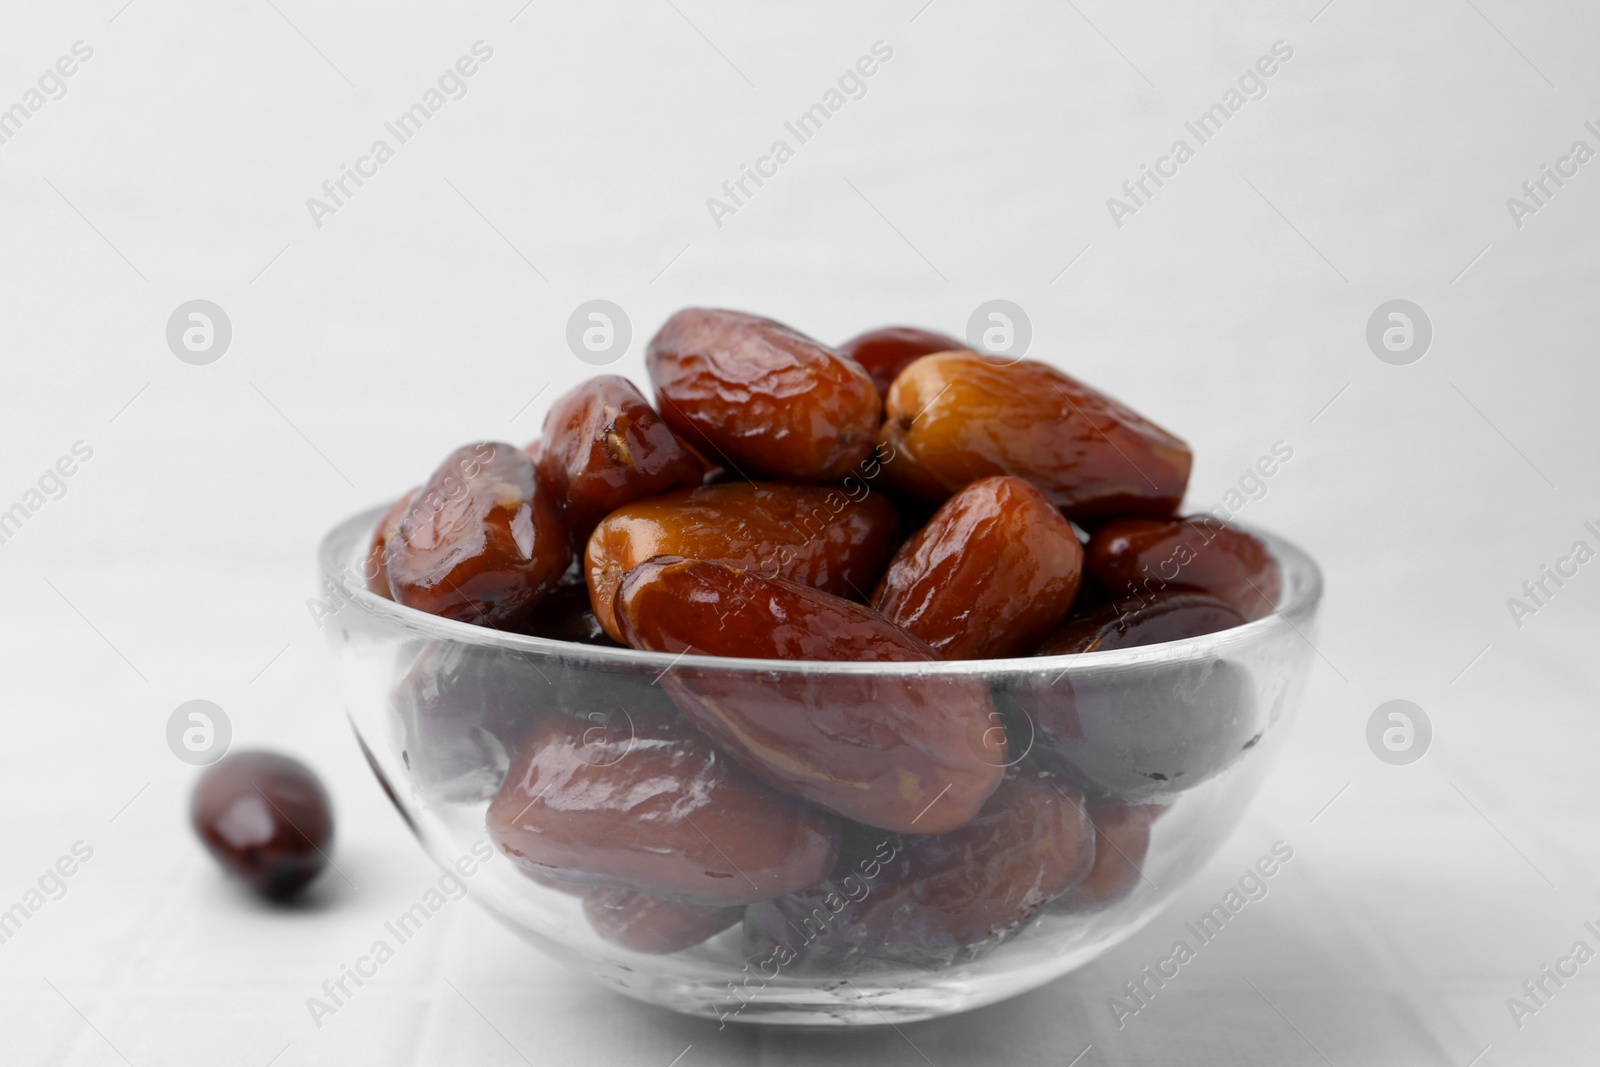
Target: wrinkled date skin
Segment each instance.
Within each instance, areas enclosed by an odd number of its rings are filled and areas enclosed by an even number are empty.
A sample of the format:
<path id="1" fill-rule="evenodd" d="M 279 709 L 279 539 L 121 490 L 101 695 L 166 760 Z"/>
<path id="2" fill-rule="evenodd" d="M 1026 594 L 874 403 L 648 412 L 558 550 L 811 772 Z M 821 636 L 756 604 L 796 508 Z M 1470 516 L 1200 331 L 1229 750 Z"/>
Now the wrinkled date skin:
<path id="1" fill-rule="evenodd" d="M 1006 474 L 1027 478 L 1070 519 L 1121 516 L 1167 518 L 1176 510 L 1185 492 L 1193 456 L 1185 443 L 1116 401 L 1046 364 L 1030 361 L 1004 365 L 967 351 L 928 355 L 905 368 L 888 393 L 881 439 L 896 450 L 897 459 L 886 467 L 889 477 L 906 491 L 937 501 L 984 477 Z"/>
<path id="2" fill-rule="evenodd" d="M 455 450 L 417 493 L 390 543 L 387 567 L 392 596 L 398 603 L 437 615 L 496 628 L 509 628 L 528 615 L 558 582 L 571 559 L 566 532 L 558 510 L 548 493 L 539 487 L 533 463 L 524 451 L 504 443 L 477 443 Z"/>
<path id="3" fill-rule="evenodd" d="M 709 459 L 747 475 L 817 482 L 842 478 L 871 452 L 881 415 L 881 400 L 870 376 L 857 362 L 775 321 L 733 311 L 692 308 L 675 313 L 649 343 L 645 363 L 665 422 Z"/>
<path id="4" fill-rule="evenodd" d="M 1035 730 L 1031 758 L 1070 780 L 1130 802 L 1167 799 L 1226 770 L 1257 742 L 1270 723 L 1257 707 L 1250 673 L 1244 665 L 1221 659 L 1192 659 L 1152 667 L 1135 675 L 1078 676 L 1047 673 L 1024 681 L 1010 695 Z M 1165 592 L 1143 601 L 1114 601 L 1080 617 L 1072 617 L 1040 648 L 1040 655 L 1092 652 L 1135 647 L 1207 634 L 1243 623 L 1235 610 L 1203 593 Z"/>
<path id="5" fill-rule="evenodd" d="M 998 944 L 1041 908 L 1083 881 L 1095 864 L 1095 836 L 1082 793 L 1036 771 L 1013 770 L 974 821 L 959 830 L 932 836 L 900 836 L 859 828 L 849 831 L 831 880 L 811 889 L 746 909 L 744 931 L 753 954 L 788 956 L 793 973 L 836 972 L 875 965 L 941 968 L 971 959 Z"/>
<path id="6" fill-rule="evenodd" d="M 699 485 L 705 472 L 702 465 L 658 416 L 632 382 L 613 374 L 589 379 L 555 401 L 545 419 L 537 467 L 561 507 L 572 541 L 580 549 L 599 519 L 624 504 L 678 488 Z"/>
<path id="7" fill-rule="evenodd" d="M 893 505 L 880 494 L 869 492 L 855 500 L 841 489 L 768 483 L 729 483 L 677 492 L 625 506 L 604 518 L 589 540 L 584 559 L 592 606 L 599 622 L 614 639 L 622 640 L 611 608 L 616 588 L 629 570 L 655 555 L 674 555 L 726 563 L 768 576 L 789 579 L 844 597 L 865 599 L 894 551 L 900 521 Z"/>
<path id="8" fill-rule="evenodd" d="M 661 680 L 685 716 L 739 761 L 779 789 L 862 823 L 915 833 L 939 833 L 968 823 L 1001 781 L 1006 761 L 1005 741 L 993 734 L 994 709 L 980 681 L 936 676 L 831 673 L 795 674 L 775 679 L 736 672 L 679 667 L 667 670 Z M 798 584 L 715 563 L 661 556 L 632 570 L 619 588 L 614 605 L 625 640 L 633 648 L 664 652 L 814 661 L 913 662 L 938 659 L 931 649 L 867 608 Z"/>
<path id="9" fill-rule="evenodd" d="M 1069 913 L 1097 911 L 1105 908 L 1129 895 L 1140 881 L 1154 818 L 1163 809 L 1153 805 L 1130 805 L 1110 798 L 1089 802 L 1088 811 L 1095 828 L 1095 855 L 1093 868 L 1083 881 L 1051 905 L 1051 911 Z"/>
<path id="10" fill-rule="evenodd" d="M 1164 591 L 1139 598 L 1129 598 L 1106 603 L 1086 613 L 1069 617 L 1036 651 L 1039 656 L 1124 649 L 1199 636 L 1243 625 L 1246 620 L 1237 610 L 1215 597 L 1204 593 Z"/>
<path id="11" fill-rule="evenodd" d="M 370 547 L 364 573 L 365 584 L 369 590 L 387 599 L 392 599 L 390 590 L 386 563 L 392 541 L 418 490 L 414 487 L 396 501 L 380 521 L 375 531 Z"/>
<path id="12" fill-rule="evenodd" d="M 191 824 L 210 854 L 229 873 L 245 881 L 255 892 L 269 899 L 284 900 L 298 893 L 323 869 L 332 846 L 334 827 L 330 799 L 315 773 L 297 760 L 270 752 L 240 751 L 230 753 L 205 769 L 195 787 L 190 804 Z"/>
<path id="13" fill-rule="evenodd" d="M 841 344 L 838 350 L 841 354 L 858 362 L 871 376 L 881 396 L 886 396 L 894 379 L 911 363 L 925 355 L 941 352 L 967 350 L 967 342 L 943 334 L 914 327 L 894 326 L 880 328 L 862 333 Z"/>
<path id="14" fill-rule="evenodd" d="M 489 806 L 487 825 L 491 841 L 517 865 L 530 872 L 582 885 L 630 889 L 699 904 L 729 906 L 773 897 L 821 881 L 836 860 L 839 838 L 838 820 L 776 793 L 733 763 L 686 723 L 641 712 L 596 730 L 579 717 L 554 712 L 538 721 L 520 746 L 504 785 Z"/>
<path id="15" fill-rule="evenodd" d="M 973 659 L 1025 655 L 1033 651 L 1067 614 L 1079 587 L 1084 553 L 1072 527 L 1038 490 L 1023 479 L 1006 476 L 977 481 L 950 498 L 924 527 L 900 548 L 874 593 L 872 604 L 889 620 L 927 643 L 947 659 Z"/>
<path id="16" fill-rule="evenodd" d="M 743 908 L 711 906 L 681 902 L 624 889 L 595 889 L 584 892 L 584 913 L 592 928 L 603 938 L 631 951 L 646 954 L 667 954 L 687 949 L 738 923 L 743 915 Z"/>
<path id="17" fill-rule="evenodd" d="M 1273 613 L 1281 590 L 1281 570 L 1264 543 L 1250 534 L 1225 525 L 1206 515 L 1172 521 L 1129 519 L 1111 521 L 1095 530 L 1087 547 L 1085 570 L 1095 583 L 1116 597 L 1147 595 L 1169 589 L 1208 593 L 1230 605 L 1248 622 Z"/>

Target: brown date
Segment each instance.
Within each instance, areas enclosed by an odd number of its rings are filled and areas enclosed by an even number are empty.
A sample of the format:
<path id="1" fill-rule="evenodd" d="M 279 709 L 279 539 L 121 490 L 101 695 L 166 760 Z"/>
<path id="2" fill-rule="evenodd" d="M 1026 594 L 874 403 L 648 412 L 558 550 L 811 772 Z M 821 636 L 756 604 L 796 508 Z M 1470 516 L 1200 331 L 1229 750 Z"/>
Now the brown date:
<path id="1" fill-rule="evenodd" d="M 1179 591 L 1164 591 L 1141 597 L 1127 598 L 1106 603 L 1084 614 L 1070 616 L 1036 651 L 1039 656 L 1124 649 L 1199 636 L 1243 625 L 1246 620 L 1236 609 L 1210 594 Z"/>
<path id="2" fill-rule="evenodd" d="M 834 672 L 797 673 L 777 678 L 713 668 L 673 667 L 663 674 L 662 683 L 685 716 L 753 772 L 783 791 L 860 822 L 915 833 L 937 833 L 963 825 L 973 817 L 1001 780 L 1008 752 L 992 730 L 993 708 L 982 682 L 938 675 Z M 619 587 L 614 605 L 624 638 L 631 647 L 653 651 L 794 660 L 896 663 L 938 659 L 933 651 L 868 608 L 799 584 L 716 563 L 660 556 L 633 569 Z"/>
<path id="3" fill-rule="evenodd" d="M 1083 550 L 1071 525 L 1031 482 L 1003 475 L 974 482 L 947 500 L 930 521 L 899 549 L 873 595 L 872 604 L 890 621 L 925 641 L 948 660 L 1027 655 L 1058 625 L 1070 607 L 1080 584 Z"/>
<path id="4" fill-rule="evenodd" d="M 592 928 L 605 939 L 632 951 L 644 954 L 667 954 L 687 949 L 738 923 L 742 917 L 743 908 L 713 906 L 680 902 L 625 889 L 593 889 L 584 892 L 584 913 Z"/>
<path id="5" fill-rule="evenodd" d="M 309 883 L 326 866 L 333 839 L 333 818 L 328 795 L 314 772 L 296 759 L 264 751 L 234 751 L 206 768 L 194 788 L 190 806 L 191 824 L 212 857 L 229 873 L 241 879 L 262 896 L 276 900 L 288 899 Z"/>
<path id="6" fill-rule="evenodd" d="M 1142 868 L 1148 848 L 1153 820 L 1162 809 L 1157 805 L 1128 804 L 1112 799 L 1090 801 L 1087 810 L 1095 828 L 1095 855 L 1093 868 L 1085 879 L 1051 905 L 1051 910 L 1057 912 L 1080 912 L 1100 910 L 1126 897 L 1143 877 Z"/>
<path id="7" fill-rule="evenodd" d="M 1014 769 L 972 822 L 959 830 L 931 836 L 901 836 L 860 828 L 848 829 L 840 857 L 827 883 L 746 909 L 744 932 L 752 952 L 783 953 L 796 973 L 837 972 L 871 964 L 942 968 L 971 959 L 1000 943 L 1038 910 L 1088 877 L 1095 861 L 1095 836 L 1082 793 L 1043 774 Z"/>
<path id="8" fill-rule="evenodd" d="M 599 519 L 624 504 L 673 489 L 700 484 L 704 472 L 700 460 L 685 448 L 630 381 L 618 375 L 602 375 L 585 381 L 555 401 L 545 419 L 537 467 L 560 504 L 573 544 L 580 549 Z"/>
<path id="9" fill-rule="evenodd" d="M 504 784 L 489 806 L 487 824 L 491 841 L 523 870 L 579 885 L 629 889 L 701 904 L 726 906 L 774 897 L 822 880 L 836 859 L 839 837 L 837 820 L 779 794 L 738 767 L 693 728 L 673 717 L 640 711 L 597 728 L 578 717 L 558 712 L 542 717 L 520 744 Z"/>
<path id="10" fill-rule="evenodd" d="M 645 362 L 665 422 L 712 462 L 726 465 L 742 475 L 818 482 L 842 478 L 872 450 L 881 412 L 881 400 L 870 376 L 857 362 L 773 320 L 732 311 L 689 307 L 674 314 L 649 343 Z"/>
<path id="11" fill-rule="evenodd" d="M 1276 717 L 1276 708 L 1261 708 L 1249 668 L 1225 658 L 1188 655 L 1123 676 L 1048 672 L 1024 681 L 1009 695 L 1034 729 L 1031 759 L 1075 782 L 1132 802 L 1167 798 L 1218 775 L 1257 743 Z M 1080 616 L 1071 616 L 1039 650 L 1039 656 L 1132 648 L 1203 635 L 1243 624 L 1242 616 L 1224 603 L 1205 594 L 1167 591 L 1153 595 L 1147 602 L 1128 600 L 1108 603 Z"/>
<path id="12" fill-rule="evenodd" d="M 654 555 L 674 555 L 727 563 L 770 576 L 790 579 L 840 596 L 866 598 L 893 551 L 898 531 L 897 511 L 881 494 L 871 493 L 854 500 L 841 489 L 768 483 L 731 482 L 671 493 L 626 505 L 606 517 L 591 536 L 585 554 L 586 575 L 595 616 L 612 637 L 621 641 L 611 602 L 626 572 Z"/>
<path id="13" fill-rule="evenodd" d="M 582 672 L 557 672 L 541 669 L 539 662 L 522 652 L 451 640 L 424 643 L 412 665 L 391 693 L 390 705 L 399 729 L 400 759 L 407 771 L 405 783 L 430 802 L 474 803 L 493 797 L 504 779 L 514 745 L 527 730 L 540 708 L 561 702 L 557 686 L 571 673 L 585 678 Z"/>
<path id="14" fill-rule="evenodd" d="M 906 367 L 889 391 L 881 438 L 896 456 L 885 468 L 893 483 L 926 499 L 941 500 L 974 481 L 991 475 L 1012 474 L 1031 481 L 1069 518 L 1128 516 L 1166 518 L 1174 512 L 1184 495 L 1192 459 L 1188 445 L 1116 401 L 1048 365 L 1031 361 L 1004 364 L 966 351 L 928 355 Z"/>
<path id="15" fill-rule="evenodd" d="M 484 442 L 461 447 L 452 453 L 417 493 L 391 541 L 386 565 L 393 598 L 403 605 L 461 621 L 499 628 L 512 627 L 529 614 L 557 583 L 571 560 L 566 533 L 557 507 L 538 482 L 532 461 L 523 450 L 501 443 Z"/>
<path id="16" fill-rule="evenodd" d="M 967 350 L 967 343 L 943 334 L 914 327 L 895 326 L 866 331 L 841 344 L 838 349 L 841 354 L 858 362 L 871 376 L 881 396 L 886 396 L 893 381 L 906 366 L 925 355 L 948 351 Z"/>
<path id="17" fill-rule="evenodd" d="M 384 515 L 375 530 L 369 551 L 364 575 L 366 587 L 371 591 L 387 599 L 391 599 L 387 569 L 387 559 L 392 541 L 396 535 L 400 524 L 419 488 L 413 488 L 399 498 Z"/>
<path id="18" fill-rule="evenodd" d="M 1012 694 L 1034 730 L 1030 759 L 1075 783 L 1129 802 L 1165 801 L 1212 778 L 1231 767 L 1259 742 L 1275 720 L 1277 708 L 1259 702 L 1248 669 L 1229 660 L 1180 660 L 1149 669 L 1142 678 L 1053 676 L 1026 685 Z"/>
<path id="19" fill-rule="evenodd" d="M 606 633 L 593 612 L 582 564 L 577 562 L 566 573 L 547 597 L 516 628 L 517 632 L 548 639 L 614 647 L 618 644 Z"/>
<path id="20" fill-rule="evenodd" d="M 1264 543 L 1251 535 L 1204 515 L 1171 521 L 1122 519 L 1109 522 L 1095 530 L 1086 549 L 1085 571 L 1092 580 L 1118 598 L 1175 589 L 1210 593 L 1236 609 L 1248 622 L 1273 612 L 1281 589 L 1280 569 Z"/>

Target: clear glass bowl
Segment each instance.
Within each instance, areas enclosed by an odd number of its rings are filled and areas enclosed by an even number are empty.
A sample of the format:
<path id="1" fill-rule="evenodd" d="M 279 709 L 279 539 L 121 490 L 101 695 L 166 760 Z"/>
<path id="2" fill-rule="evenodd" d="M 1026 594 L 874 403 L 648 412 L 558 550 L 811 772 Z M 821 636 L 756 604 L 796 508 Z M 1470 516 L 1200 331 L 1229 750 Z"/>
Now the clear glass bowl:
<path id="1" fill-rule="evenodd" d="M 750 1022 L 844 1026 L 918 1020 L 971 1009 L 1027 991 L 1079 967 L 1138 930 L 1207 862 L 1238 823 L 1289 731 L 1306 673 L 1322 575 L 1308 555 L 1279 538 L 1257 531 L 1281 564 L 1283 587 L 1278 613 L 1231 630 L 1143 648 L 1052 657 L 938 663 L 852 664 L 677 656 L 569 643 L 494 631 L 410 610 L 366 591 L 362 573 L 379 508 L 348 519 L 329 533 L 320 549 L 322 627 L 338 656 L 346 710 L 373 770 L 426 850 L 511 930 L 571 966 L 634 998 L 694 1015 Z M 988 689 L 1009 744 L 1000 760 L 1036 775 L 1039 766 L 1060 775 L 1064 788 L 1150 807 L 1148 846 L 1127 894 L 1097 910 L 1047 905 L 1004 934 L 956 952 L 902 952 L 895 943 L 860 943 L 841 956 L 838 935 L 862 936 L 870 898 L 837 898 L 817 915 L 816 943 L 794 937 L 789 959 L 774 960 L 769 941 L 751 940 L 739 922 L 691 948 L 663 955 L 633 952 L 598 936 L 585 917 L 583 899 L 530 879 L 492 845 L 485 818 L 519 740 L 537 718 L 550 714 L 588 714 L 603 738 L 631 728 L 630 712 L 656 714 L 671 687 L 724 695 L 744 687 L 802 702 L 838 698 L 866 687 L 923 687 L 924 695 Z M 994 752 L 993 738 L 971 741 Z"/>

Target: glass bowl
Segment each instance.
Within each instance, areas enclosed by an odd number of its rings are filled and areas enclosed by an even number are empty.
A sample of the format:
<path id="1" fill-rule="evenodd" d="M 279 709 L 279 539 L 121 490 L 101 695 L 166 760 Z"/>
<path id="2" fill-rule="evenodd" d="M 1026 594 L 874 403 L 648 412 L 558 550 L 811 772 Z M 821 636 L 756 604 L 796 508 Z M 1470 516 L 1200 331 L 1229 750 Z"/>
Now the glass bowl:
<path id="1" fill-rule="evenodd" d="M 836 1026 L 919 1020 L 979 1007 L 1033 989 L 1086 963 L 1141 928 L 1213 855 L 1236 826 L 1287 735 L 1306 674 L 1322 576 L 1309 556 L 1282 539 L 1256 531 L 1278 560 L 1284 584 L 1277 613 L 1224 632 L 1139 648 L 1053 657 L 930 663 L 817 663 L 647 653 L 500 632 L 418 612 L 368 592 L 362 579 L 371 535 L 383 507 L 337 525 L 319 548 L 323 591 L 313 610 L 338 657 L 346 712 L 376 776 L 428 853 L 511 930 L 558 959 L 629 996 L 689 1014 L 735 1021 Z M 844 834 L 846 855 L 826 886 L 712 917 L 710 938 L 677 951 L 637 951 L 601 936 L 587 916 L 604 909 L 605 895 L 526 873 L 504 852 L 488 821 L 492 802 L 520 801 L 508 771 L 533 727 L 555 716 L 594 753 L 593 767 L 626 757 L 649 723 L 675 717 L 676 701 L 758 699 L 797 714 L 838 701 L 984 701 L 992 703 L 971 750 L 1023 785 L 992 797 L 967 837 L 900 834 L 852 825 Z M 1105 833 L 1080 835 L 1078 851 L 1092 838 L 1100 860 L 1082 887 L 1052 898 L 1068 860 L 1041 826 L 1059 827 L 1089 811 Z M 707 838 L 750 829 L 750 812 L 704 809 L 696 827 Z M 623 942 L 660 950 L 662 936 L 622 914 Z M 1043 797 L 1049 815 L 999 804 L 1023 787 Z M 662 913 L 673 923 L 680 906 L 668 901 Z"/>

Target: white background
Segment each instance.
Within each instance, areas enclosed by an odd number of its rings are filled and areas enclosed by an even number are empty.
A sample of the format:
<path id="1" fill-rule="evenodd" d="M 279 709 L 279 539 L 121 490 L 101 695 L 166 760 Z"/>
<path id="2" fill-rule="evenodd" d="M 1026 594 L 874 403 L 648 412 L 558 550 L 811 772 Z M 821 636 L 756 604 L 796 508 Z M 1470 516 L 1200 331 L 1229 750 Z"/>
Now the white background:
<path id="1" fill-rule="evenodd" d="M 94 456 L 0 551 L 5 698 L 0 771 L 0 908 L 81 839 L 94 856 L 0 953 L 0 1062 L 33 1064 L 592 1063 L 1070 1063 L 1557 1064 L 1594 1062 L 1600 961 L 1588 966 L 1519 1030 L 1504 1002 L 1600 919 L 1595 705 L 1600 563 L 1592 563 L 1518 629 L 1505 601 L 1600 519 L 1595 343 L 1600 161 L 1592 162 L 1519 230 L 1504 201 L 1600 120 L 1600 9 L 1570 0 L 1300 0 L 1289 2 L 813 3 L 770 10 L 718 0 L 312 4 L 301 0 L 96 0 L 7 6 L 0 34 L 0 108 L 82 39 L 95 54 L 0 152 L 0 509 L 81 439 Z M 315 1029 L 304 1002 L 435 877 L 360 762 L 309 612 L 315 542 L 333 522 L 411 486 L 459 442 L 534 437 L 549 399 L 588 373 L 563 342 L 569 311 L 599 296 L 626 308 L 637 337 L 618 370 L 637 374 L 643 342 L 670 310 L 692 303 L 757 310 L 828 340 L 900 320 L 958 332 L 979 301 L 1004 296 L 1031 314 L 1033 350 L 1183 434 L 1198 453 L 1190 506 L 1208 507 L 1279 439 L 1295 454 L 1240 517 L 1297 539 L 1322 562 L 1328 582 L 1314 673 L 1295 740 L 1250 818 L 1168 914 L 1090 967 L 1031 995 L 962 1018 L 838 1037 L 725 1030 L 613 998 L 523 947 L 468 903 L 454 905 L 334 1019 Z M 339 864 L 299 911 L 266 911 L 223 882 L 184 825 L 191 770 L 166 750 L 166 716 L 196 696 L 226 708 L 239 745 L 272 745 L 312 761 L 336 796 Z M 1119 1033 L 1104 1001 L 1280 837 L 1297 856 L 1256 904 Z M 1104 203 L 1280 39 L 1295 54 L 1230 124 L 1119 230 Z M 480 38 L 495 51 L 467 87 L 319 230 L 304 204 Z M 880 39 L 894 57 L 738 214 L 715 227 L 704 203 Z M 1422 304 L 1437 330 L 1427 357 L 1405 368 L 1380 363 L 1363 341 L 1367 316 L 1396 296 Z M 1366 749 L 1366 717 L 1396 696 L 1426 708 L 1436 739 L 1421 763 L 1391 768 Z M 213 366 L 182 364 L 163 338 L 172 309 L 199 296 L 227 309 L 235 341 Z"/>

